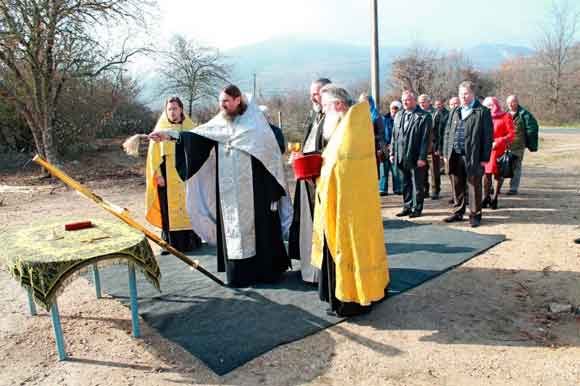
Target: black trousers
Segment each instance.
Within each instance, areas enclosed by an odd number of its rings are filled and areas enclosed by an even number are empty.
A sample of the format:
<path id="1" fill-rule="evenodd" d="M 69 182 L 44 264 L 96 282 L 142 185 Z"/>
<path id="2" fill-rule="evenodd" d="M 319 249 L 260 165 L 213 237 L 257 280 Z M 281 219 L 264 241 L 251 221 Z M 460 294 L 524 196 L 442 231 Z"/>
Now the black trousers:
<path id="1" fill-rule="evenodd" d="M 425 181 L 427 166 L 419 167 L 412 169 L 400 168 L 403 194 L 404 208 L 417 212 L 422 213 L 425 193 L 425 189 L 424 185 Z"/>
<path id="2" fill-rule="evenodd" d="M 465 156 L 452 152 L 449 162 L 449 170 L 453 178 L 454 187 L 453 191 L 454 195 L 454 202 L 453 213 L 463 216 L 465 213 L 467 204 L 466 200 L 468 195 L 470 213 L 470 217 L 477 216 L 481 216 L 482 211 L 481 207 L 482 199 L 482 176 L 478 176 L 468 175 Z"/>

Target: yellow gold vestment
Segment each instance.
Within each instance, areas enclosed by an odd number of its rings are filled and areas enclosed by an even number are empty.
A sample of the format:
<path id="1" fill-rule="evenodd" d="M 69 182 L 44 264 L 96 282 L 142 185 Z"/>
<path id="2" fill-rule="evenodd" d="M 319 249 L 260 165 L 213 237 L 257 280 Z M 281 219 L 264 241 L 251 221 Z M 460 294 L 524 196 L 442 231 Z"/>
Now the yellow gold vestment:
<path id="1" fill-rule="evenodd" d="M 369 112 L 369 103 L 363 102 L 352 106 L 336 128 L 323 154 L 323 162 L 321 174 L 317 181 L 312 254 L 312 265 L 322 269 L 324 241 L 325 240 L 335 265 L 336 280 L 335 297 L 342 302 L 353 302 L 363 305 L 368 305 L 383 298 L 389 280 L 387 256 L 385 247 L 377 177 L 373 128 Z"/>
<path id="2" fill-rule="evenodd" d="M 160 166 L 165 155 L 166 175 L 166 182 L 168 202 L 169 220 L 169 231 L 190 230 L 192 229 L 188 216 L 186 208 L 185 185 L 181 180 L 177 174 L 175 166 L 175 144 L 170 141 L 158 142 L 150 141 L 147 155 L 146 174 L 146 206 L 147 210 L 146 214 L 146 218 L 149 223 L 159 228 L 162 228 L 161 212 L 156 182 L 154 177 L 161 174 Z M 169 130 L 180 131 L 191 130 L 194 126 L 192 121 L 187 115 L 181 124 L 171 124 L 164 111 L 156 124 L 155 131 L 160 131 Z"/>

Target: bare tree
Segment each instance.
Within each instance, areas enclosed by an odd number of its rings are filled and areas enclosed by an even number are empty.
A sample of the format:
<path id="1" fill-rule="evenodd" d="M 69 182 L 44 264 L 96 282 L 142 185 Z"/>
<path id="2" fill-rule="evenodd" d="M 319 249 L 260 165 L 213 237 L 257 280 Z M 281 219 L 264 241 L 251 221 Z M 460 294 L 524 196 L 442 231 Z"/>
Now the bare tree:
<path id="1" fill-rule="evenodd" d="M 573 49 L 576 42 L 575 36 L 580 19 L 580 11 L 567 0 L 555 0 L 552 4 L 550 12 L 550 20 L 543 26 L 541 36 L 535 44 L 537 52 L 537 56 L 540 63 L 545 66 L 546 75 L 545 80 L 545 86 L 551 90 L 549 99 L 554 117 L 558 117 L 562 95 L 567 87 L 567 80 L 574 75 L 574 70 L 572 65 L 576 60 Z"/>
<path id="2" fill-rule="evenodd" d="M 396 94 L 405 89 L 410 89 L 419 94 L 425 93 L 437 98 L 447 98 L 457 95 L 457 88 L 461 81 L 468 80 L 476 83 L 476 95 L 484 96 L 493 94 L 496 85 L 490 75 L 475 69 L 470 60 L 460 52 L 451 52 L 441 55 L 432 49 L 414 48 L 404 56 L 397 59 L 392 63 L 391 84 L 393 88 L 392 93 Z"/>
<path id="3" fill-rule="evenodd" d="M 437 70 L 436 65 L 438 59 L 437 52 L 433 50 L 420 47 L 414 47 L 407 54 L 394 60 L 392 64 L 391 81 L 392 87 L 401 91 L 407 89 L 412 90 L 419 94 L 430 92 L 435 75 Z"/>
<path id="4" fill-rule="evenodd" d="M 187 104 L 189 116 L 192 116 L 194 103 L 200 100 L 217 96 L 219 87 L 228 81 L 230 67 L 224 63 L 224 58 L 217 49 L 198 45 L 193 41 L 179 35 L 173 39 L 170 50 L 163 53 L 165 60 L 160 70 L 164 79 L 164 84 L 162 88 L 162 93 L 182 94 Z"/>
<path id="5" fill-rule="evenodd" d="M 143 11 L 148 5 L 148 1 L 126 0 L 0 0 L 0 62 L 5 69 L 0 85 L 0 93 L 14 104 L 27 123 L 32 133 L 37 151 L 51 162 L 58 163 L 59 159 L 57 146 L 54 136 L 55 116 L 59 99 L 65 83 L 72 78 L 96 76 L 116 66 L 124 63 L 142 49 L 128 49 L 127 39 L 118 53 L 111 55 L 96 34 L 97 28 L 104 28 L 112 22 L 119 24 L 126 23 L 130 20 L 143 25 L 145 18 Z"/>

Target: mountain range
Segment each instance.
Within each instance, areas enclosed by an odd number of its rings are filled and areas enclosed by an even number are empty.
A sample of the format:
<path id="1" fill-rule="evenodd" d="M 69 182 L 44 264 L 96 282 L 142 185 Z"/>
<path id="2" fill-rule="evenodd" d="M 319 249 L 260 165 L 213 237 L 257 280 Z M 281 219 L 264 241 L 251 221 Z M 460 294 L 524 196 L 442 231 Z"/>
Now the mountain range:
<path id="1" fill-rule="evenodd" d="M 329 77 L 335 82 L 347 85 L 368 80 L 370 76 L 370 50 L 369 46 L 351 44 L 347 43 L 297 39 L 288 37 L 272 39 L 257 43 L 233 48 L 223 52 L 233 69 L 232 81 L 248 92 L 253 89 L 253 74 L 256 74 L 257 89 L 263 95 L 283 94 L 287 91 L 307 88 L 311 80 L 320 77 Z M 464 57 L 468 58 L 475 68 L 485 70 L 496 68 L 506 59 L 533 54 L 533 50 L 527 47 L 501 44 L 482 44 L 461 50 Z M 403 55 L 408 51 L 410 47 L 382 45 L 379 49 L 380 80 L 384 81 L 390 72 L 390 65 L 394 59 Z"/>
<path id="2" fill-rule="evenodd" d="M 320 77 L 327 77 L 347 87 L 366 82 L 370 79 L 370 46 L 336 42 L 309 40 L 285 37 L 272 39 L 257 43 L 233 48 L 222 52 L 232 69 L 230 81 L 238 85 L 245 92 L 253 92 L 253 74 L 256 74 L 256 84 L 259 96 L 284 95 L 288 92 L 298 90 L 303 91 L 307 90 L 311 81 Z M 488 70 L 498 67 L 503 61 L 514 57 L 531 55 L 534 51 L 528 47 L 500 44 L 482 44 L 461 50 L 464 57 L 470 60 L 474 67 L 481 70 Z M 161 80 L 158 73 L 141 74 L 143 88 L 140 99 L 154 109 L 158 109 L 160 101 L 159 92 Z M 389 75 L 392 61 L 406 53 L 411 47 L 383 45 L 379 48 L 380 60 L 380 82 L 384 83 Z"/>

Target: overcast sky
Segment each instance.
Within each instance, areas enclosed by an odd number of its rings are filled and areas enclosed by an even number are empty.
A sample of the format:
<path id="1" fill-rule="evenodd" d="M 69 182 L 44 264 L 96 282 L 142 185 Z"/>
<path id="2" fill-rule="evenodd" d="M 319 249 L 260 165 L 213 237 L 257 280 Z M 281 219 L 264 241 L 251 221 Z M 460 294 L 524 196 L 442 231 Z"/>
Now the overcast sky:
<path id="1" fill-rule="evenodd" d="M 178 33 L 205 43 L 224 49 L 257 42 L 280 36 L 312 37 L 316 39 L 368 44 L 370 37 L 370 0 L 159 0 L 161 39 L 167 41 L 171 35 Z M 552 0 L 495 0 L 473 1 L 441 0 L 379 0 L 379 32 L 380 44 L 398 46 L 418 43 L 432 45 L 438 48 L 464 48 L 484 43 L 500 43 L 529 46 L 538 34 L 540 24 L 545 22 Z"/>

